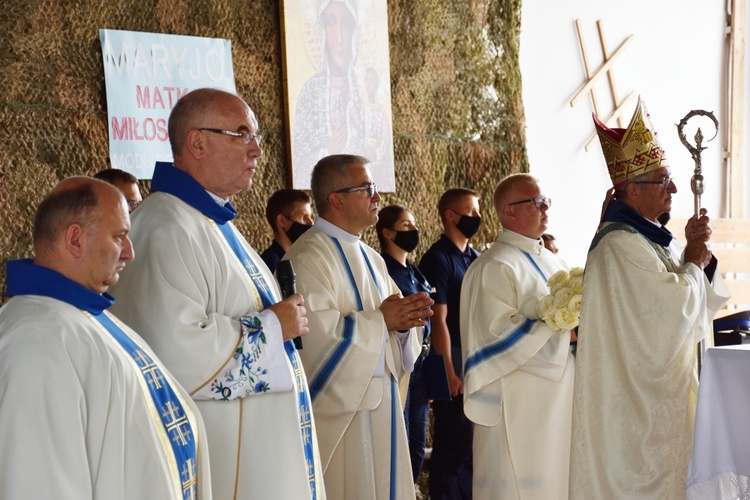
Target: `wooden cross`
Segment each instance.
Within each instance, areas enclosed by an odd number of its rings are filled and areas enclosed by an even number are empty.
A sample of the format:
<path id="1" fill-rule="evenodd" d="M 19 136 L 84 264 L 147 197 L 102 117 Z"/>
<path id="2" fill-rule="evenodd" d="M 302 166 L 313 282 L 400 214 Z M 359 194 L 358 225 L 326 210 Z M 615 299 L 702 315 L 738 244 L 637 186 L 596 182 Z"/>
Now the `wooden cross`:
<path id="1" fill-rule="evenodd" d="M 616 89 L 612 68 L 616 59 L 623 53 L 625 48 L 632 42 L 634 35 L 629 35 L 613 53 L 609 53 L 604 36 L 601 20 L 597 20 L 597 26 L 604 63 L 593 73 L 590 67 L 580 25 L 580 20 L 576 19 L 575 23 L 587 78 L 587 82 L 573 97 L 570 102 L 572 108 L 588 92 L 590 93 L 595 115 L 601 117 L 594 87 L 597 80 L 607 74 L 614 110 L 610 115 L 603 120 L 606 125 L 616 119 L 623 129 L 622 112 L 635 96 L 632 91 L 624 100 L 620 101 Z M 594 145 L 596 137 L 595 132 L 586 141 L 585 150 L 588 151 Z"/>

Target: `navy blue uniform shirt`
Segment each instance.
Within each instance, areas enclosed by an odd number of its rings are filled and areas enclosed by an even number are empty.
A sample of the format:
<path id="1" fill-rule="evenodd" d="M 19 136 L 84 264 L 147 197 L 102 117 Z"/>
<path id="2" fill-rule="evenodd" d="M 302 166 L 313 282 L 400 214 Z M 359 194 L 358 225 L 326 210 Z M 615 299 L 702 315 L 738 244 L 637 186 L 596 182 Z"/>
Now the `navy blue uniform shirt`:
<path id="1" fill-rule="evenodd" d="M 286 252 L 276 240 L 273 240 L 272 244 L 261 254 L 261 258 L 265 263 L 272 273 L 275 273 L 277 267 L 279 262 L 285 254 Z"/>
<path id="2" fill-rule="evenodd" d="M 450 336 L 452 347 L 461 347 L 459 314 L 460 310 L 460 303 L 461 287 L 464 276 L 469 266 L 480 254 L 469 245 L 463 253 L 445 234 L 441 234 L 440 239 L 432 245 L 424 255 L 419 265 L 419 269 L 435 289 L 431 296 L 437 304 L 445 304 L 447 308 L 447 316 L 446 321 Z"/>
<path id="3" fill-rule="evenodd" d="M 385 261 L 389 274 L 396 284 L 404 297 L 420 292 L 425 292 L 430 293 L 431 286 L 425 277 L 416 266 L 407 260 L 407 266 L 403 265 L 387 253 L 382 253 L 381 255 Z M 424 329 L 423 334 L 423 341 L 429 337 L 429 319 L 428 324 Z"/>

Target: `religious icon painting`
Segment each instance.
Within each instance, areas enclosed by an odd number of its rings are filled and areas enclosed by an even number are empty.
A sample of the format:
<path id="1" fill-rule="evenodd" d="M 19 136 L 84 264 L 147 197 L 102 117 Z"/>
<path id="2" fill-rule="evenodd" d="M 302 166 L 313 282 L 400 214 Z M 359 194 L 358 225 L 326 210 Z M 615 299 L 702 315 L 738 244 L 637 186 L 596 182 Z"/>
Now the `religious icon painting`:
<path id="1" fill-rule="evenodd" d="M 290 166 L 293 189 L 310 189 L 310 177 L 314 166 L 320 158 L 333 154 L 354 154 L 367 157 L 374 181 L 382 192 L 395 192 L 395 186 L 388 39 L 387 0 L 282 0 L 283 45 Z"/>

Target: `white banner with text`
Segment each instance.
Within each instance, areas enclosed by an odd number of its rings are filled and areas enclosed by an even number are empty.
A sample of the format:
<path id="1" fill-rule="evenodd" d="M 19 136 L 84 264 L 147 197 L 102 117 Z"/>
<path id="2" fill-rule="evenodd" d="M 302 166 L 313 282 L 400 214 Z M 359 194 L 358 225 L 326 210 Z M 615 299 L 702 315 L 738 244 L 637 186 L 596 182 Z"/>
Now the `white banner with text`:
<path id="1" fill-rule="evenodd" d="M 235 92 L 235 85 L 231 54 L 230 40 L 102 29 L 100 33 L 105 77 L 111 166 L 131 173 L 140 179 L 151 179 L 156 161 L 173 161 L 167 130 L 167 123 L 170 112 L 179 99 L 190 91 L 198 88 L 209 87 Z"/>

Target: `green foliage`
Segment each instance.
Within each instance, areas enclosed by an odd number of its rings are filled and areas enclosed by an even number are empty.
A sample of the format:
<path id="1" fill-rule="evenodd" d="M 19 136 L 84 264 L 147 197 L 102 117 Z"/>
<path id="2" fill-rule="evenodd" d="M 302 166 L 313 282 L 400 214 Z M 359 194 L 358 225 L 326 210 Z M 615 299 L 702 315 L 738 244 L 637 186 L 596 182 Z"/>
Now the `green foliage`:
<path id="1" fill-rule="evenodd" d="M 231 39 L 237 89 L 260 118 L 264 155 L 252 189 L 232 200 L 241 215 L 237 226 L 260 251 L 270 243 L 271 236 L 263 217 L 264 203 L 272 191 L 288 186 L 279 2 L 274 0 L 174 0 L 170 2 L 125 0 L 49 1 L 16 0 L 3 6 L 0 23 L 4 35 L 0 40 L 0 180 L 0 254 L 3 260 L 32 256 L 31 229 L 35 207 L 59 180 L 70 175 L 90 175 L 109 166 L 105 92 L 99 28 L 168 33 Z M 385 195 L 382 204 L 401 203 L 412 209 L 424 234 L 417 257 L 440 235 L 436 201 L 445 189 L 462 186 L 479 191 L 486 223 L 473 242 L 479 248 L 494 240 L 498 226 L 491 207 L 492 190 L 499 180 L 510 172 L 527 171 L 518 48 L 521 7 L 520 0 L 388 0 L 392 98 L 397 194 Z M 5 266 L 0 266 L 0 289 L 5 299 Z M 369 243 L 377 245 L 373 229 L 365 236 Z M 143 181 L 140 187 L 147 193 L 149 182 Z"/>
<path id="2" fill-rule="evenodd" d="M 399 0 L 389 2 L 389 21 L 397 194 L 384 197 L 384 204 L 399 203 L 411 208 L 424 235 L 417 253 L 422 253 L 439 235 L 441 228 L 436 208 L 437 200 L 445 190 L 454 187 L 467 187 L 479 191 L 485 223 L 473 242 L 480 249 L 495 239 L 498 223 L 492 208 L 492 194 L 497 183 L 509 173 L 528 171 L 525 142 L 520 70 L 518 58 L 521 6 L 519 1 L 474 1 L 460 2 Z"/>

